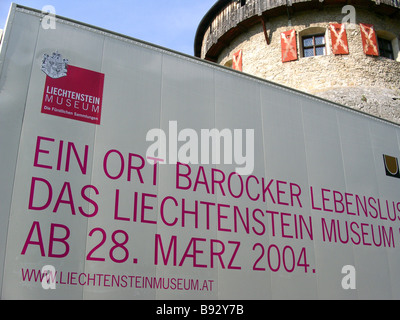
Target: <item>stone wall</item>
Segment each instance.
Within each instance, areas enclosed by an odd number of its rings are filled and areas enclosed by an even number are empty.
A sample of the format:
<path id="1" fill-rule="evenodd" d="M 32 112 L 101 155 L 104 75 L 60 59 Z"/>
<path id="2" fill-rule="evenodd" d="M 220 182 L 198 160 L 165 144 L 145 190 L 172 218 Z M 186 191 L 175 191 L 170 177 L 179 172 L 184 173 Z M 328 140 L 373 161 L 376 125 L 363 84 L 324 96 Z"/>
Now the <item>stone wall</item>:
<path id="1" fill-rule="evenodd" d="M 219 55 L 218 63 L 228 65 L 234 53 L 241 49 L 243 50 L 243 72 L 328 99 L 372 114 L 395 122 L 400 123 L 400 54 L 396 54 L 396 60 L 379 57 L 366 56 L 363 51 L 359 23 L 373 24 L 378 34 L 397 36 L 393 40 L 394 48 L 397 53 L 399 47 L 400 27 L 400 21 L 362 9 L 356 9 L 356 24 L 350 26 L 347 32 L 349 55 L 333 55 L 331 51 L 331 39 L 328 30 L 329 23 L 341 23 L 343 16 L 340 7 L 294 13 L 290 21 L 287 15 L 269 19 L 266 23 L 270 44 L 267 44 L 261 23 L 252 27 L 233 40 Z M 327 55 L 303 58 L 301 54 L 300 38 L 303 32 L 325 31 L 327 46 Z M 297 33 L 298 60 L 282 63 L 280 33 L 294 28 Z"/>

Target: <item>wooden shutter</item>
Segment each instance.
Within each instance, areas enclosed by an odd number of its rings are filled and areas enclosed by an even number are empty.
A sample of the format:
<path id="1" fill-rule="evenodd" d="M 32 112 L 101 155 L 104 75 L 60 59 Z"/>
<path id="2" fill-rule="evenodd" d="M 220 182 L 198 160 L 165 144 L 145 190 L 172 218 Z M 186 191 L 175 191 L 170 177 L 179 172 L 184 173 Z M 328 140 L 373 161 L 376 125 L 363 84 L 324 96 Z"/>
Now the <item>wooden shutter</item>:
<path id="1" fill-rule="evenodd" d="M 346 31 L 345 24 L 330 24 L 330 28 L 332 45 L 332 50 L 333 54 L 337 54 L 340 55 L 345 54 L 349 54 L 347 35 Z"/>
<path id="2" fill-rule="evenodd" d="M 294 29 L 281 33 L 281 42 L 282 58 L 282 62 L 285 62 L 297 60 L 297 45 L 296 36 L 296 32 Z"/>
<path id="3" fill-rule="evenodd" d="M 232 64 L 232 68 L 235 70 L 242 71 L 242 60 L 243 54 L 242 50 L 240 50 L 234 54 L 233 57 Z"/>
<path id="4" fill-rule="evenodd" d="M 379 52 L 377 42 L 376 34 L 373 25 L 360 23 L 360 28 L 364 52 L 366 55 L 379 56 Z"/>

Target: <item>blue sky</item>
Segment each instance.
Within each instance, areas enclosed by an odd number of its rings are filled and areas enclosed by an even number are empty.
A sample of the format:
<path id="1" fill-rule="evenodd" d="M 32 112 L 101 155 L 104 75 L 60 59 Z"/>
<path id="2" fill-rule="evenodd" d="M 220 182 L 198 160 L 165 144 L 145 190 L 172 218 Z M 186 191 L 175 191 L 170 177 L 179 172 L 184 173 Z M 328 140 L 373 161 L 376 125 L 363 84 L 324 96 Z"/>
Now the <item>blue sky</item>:
<path id="1" fill-rule="evenodd" d="M 56 9 L 56 14 L 103 28 L 181 52 L 192 55 L 194 54 L 193 50 L 194 38 L 197 27 L 202 18 L 217 0 L 110 0 L 15 0 L 16 3 L 29 7 L 41 10 L 46 5 L 51 5 Z M 10 6 L 13 1 L 5 0 L 0 0 L 0 29 L 4 28 Z"/>

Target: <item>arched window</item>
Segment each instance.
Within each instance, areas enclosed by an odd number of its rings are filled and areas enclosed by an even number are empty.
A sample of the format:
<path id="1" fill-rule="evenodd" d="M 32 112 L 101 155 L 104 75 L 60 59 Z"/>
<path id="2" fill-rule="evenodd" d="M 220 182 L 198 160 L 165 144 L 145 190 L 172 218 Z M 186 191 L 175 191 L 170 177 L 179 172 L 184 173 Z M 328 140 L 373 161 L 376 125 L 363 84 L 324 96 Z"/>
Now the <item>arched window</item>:
<path id="1" fill-rule="evenodd" d="M 306 57 L 326 55 L 328 54 L 327 45 L 327 29 L 320 27 L 311 27 L 306 29 L 299 32 L 300 48 L 300 53 L 301 57 Z"/>

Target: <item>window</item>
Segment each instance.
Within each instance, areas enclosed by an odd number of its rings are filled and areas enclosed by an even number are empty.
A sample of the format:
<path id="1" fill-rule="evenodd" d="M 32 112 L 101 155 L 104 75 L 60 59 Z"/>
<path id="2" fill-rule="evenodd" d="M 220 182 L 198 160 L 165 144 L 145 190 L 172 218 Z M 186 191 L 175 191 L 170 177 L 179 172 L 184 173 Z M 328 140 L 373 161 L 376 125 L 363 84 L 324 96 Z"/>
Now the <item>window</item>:
<path id="1" fill-rule="evenodd" d="M 382 38 L 378 37 L 378 42 L 379 52 L 380 56 L 395 60 L 394 59 L 394 54 L 392 45 L 392 41 Z"/>
<path id="2" fill-rule="evenodd" d="M 224 65 L 225 66 L 229 68 L 232 68 L 233 63 L 233 59 L 231 59 L 227 61 Z"/>
<path id="3" fill-rule="evenodd" d="M 315 56 L 326 55 L 325 36 L 325 34 L 317 34 L 315 35 L 303 36 L 302 39 L 303 57 L 308 57 Z"/>
<path id="4" fill-rule="evenodd" d="M 394 33 L 384 30 L 377 30 L 376 32 L 376 36 L 379 52 L 379 56 L 383 57 L 400 62 L 400 56 L 399 45 L 400 43 L 397 37 Z"/>

